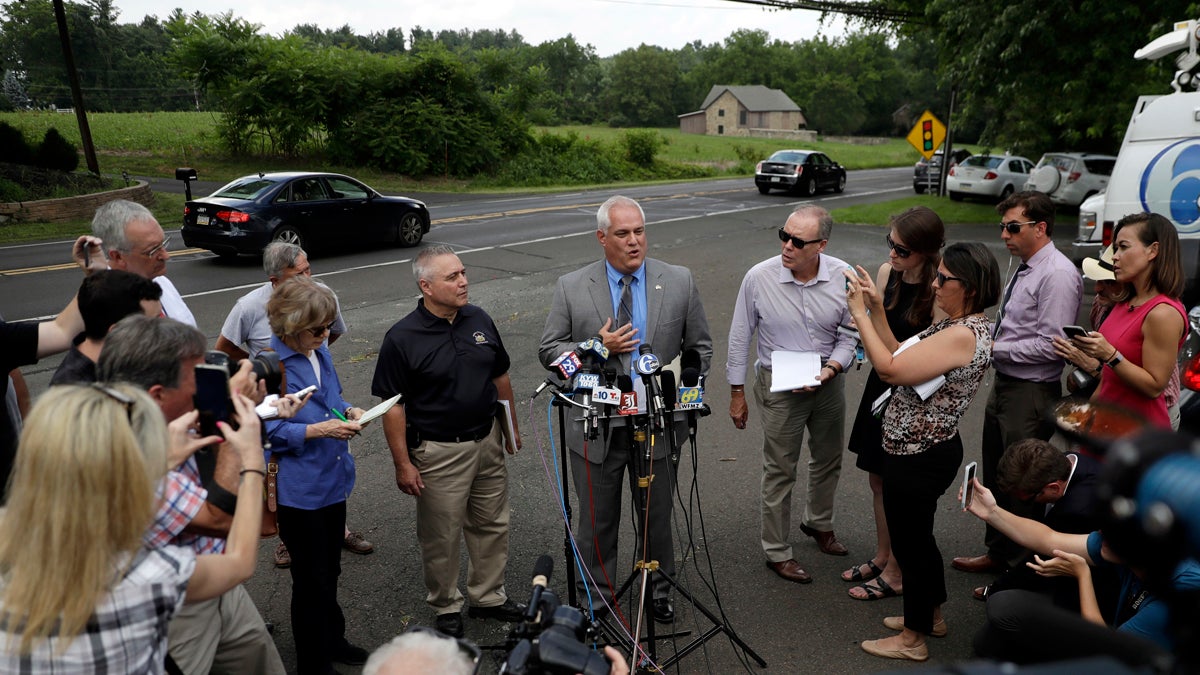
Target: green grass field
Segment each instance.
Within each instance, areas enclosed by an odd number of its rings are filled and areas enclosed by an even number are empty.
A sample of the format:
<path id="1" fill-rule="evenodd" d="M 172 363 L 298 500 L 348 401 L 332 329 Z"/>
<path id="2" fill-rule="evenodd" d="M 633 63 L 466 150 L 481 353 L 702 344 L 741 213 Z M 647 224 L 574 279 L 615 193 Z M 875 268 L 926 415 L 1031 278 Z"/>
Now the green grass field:
<path id="1" fill-rule="evenodd" d="M 466 192 L 484 189 L 496 192 L 495 186 L 483 188 L 463 180 L 431 178 L 420 180 L 367 168 L 329 165 L 316 158 L 248 157 L 229 158 L 220 144 L 217 128 L 219 112 L 158 112 L 154 113 L 91 113 L 88 119 L 102 174 L 174 177 L 175 167 L 194 167 L 202 180 L 224 181 L 260 171 L 321 169 L 351 174 L 384 191 Z M 667 142 L 657 155 L 661 160 L 701 164 L 720 168 L 722 178 L 737 174 L 777 150 L 798 146 L 822 151 L 851 170 L 912 165 L 920 155 L 903 139 L 889 139 L 879 144 L 819 141 L 805 144 L 771 139 L 683 134 L 676 128 L 656 129 Z M 883 204 L 839 210 L 834 214 L 837 221 L 886 225 L 888 215 L 918 203 L 933 205 L 946 222 L 988 222 L 995 217 L 987 205 L 953 203 L 929 197 L 916 197 Z M 70 142 L 80 145 L 80 134 L 74 115 L 51 112 L 0 113 L 0 120 L 20 129 L 31 143 L 37 144 L 48 128 L 55 128 Z M 87 231 L 88 222 L 56 224 L 9 224 L 0 229 L 0 242 L 26 241 L 69 236 Z M 626 130 L 597 125 L 535 128 L 534 132 L 571 133 L 615 144 Z M 157 195 L 156 216 L 169 227 L 178 220 L 183 200 L 171 195 Z M 522 191 L 549 191 L 557 188 L 510 188 Z"/>
<path id="2" fill-rule="evenodd" d="M 831 213 L 836 223 L 866 224 L 884 226 L 888 224 L 890 216 L 897 214 L 915 206 L 926 206 L 935 211 L 947 225 L 962 224 L 985 224 L 998 222 L 999 218 L 996 213 L 994 204 L 971 202 L 955 202 L 943 197 L 927 195 L 915 195 L 886 202 L 835 209 Z"/>

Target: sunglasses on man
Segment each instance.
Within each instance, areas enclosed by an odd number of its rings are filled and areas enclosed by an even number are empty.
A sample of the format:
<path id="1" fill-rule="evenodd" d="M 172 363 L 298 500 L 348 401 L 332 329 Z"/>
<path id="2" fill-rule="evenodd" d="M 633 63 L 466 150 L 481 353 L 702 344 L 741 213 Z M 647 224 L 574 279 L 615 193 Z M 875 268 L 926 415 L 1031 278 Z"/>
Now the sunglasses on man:
<path id="1" fill-rule="evenodd" d="M 809 240 L 807 241 L 795 236 L 788 234 L 785 229 L 781 227 L 778 231 L 778 234 L 780 241 L 786 243 L 790 241 L 795 248 L 802 249 L 809 244 L 817 244 L 826 240 L 822 239 Z"/>
<path id="2" fill-rule="evenodd" d="M 1017 221 L 1001 222 L 999 226 L 1010 234 L 1015 235 L 1019 233 L 1023 225 L 1035 224 L 1041 221 L 1031 220 L 1033 221 Z"/>

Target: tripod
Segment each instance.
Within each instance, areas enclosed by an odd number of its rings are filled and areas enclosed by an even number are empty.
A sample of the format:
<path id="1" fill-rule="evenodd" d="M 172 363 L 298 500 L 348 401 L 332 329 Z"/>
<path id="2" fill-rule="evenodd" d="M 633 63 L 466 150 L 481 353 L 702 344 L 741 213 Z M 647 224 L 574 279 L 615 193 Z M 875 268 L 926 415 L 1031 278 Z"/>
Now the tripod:
<path id="1" fill-rule="evenodd" d="M 647 615 L 645 609 L 646 593 L 653 583 L 661 581 L 667 584 L 714 625 L 679 649 L 667 661 L 657 662 L 657 639 L 691 635 L 690 631 L 656 636 L 654 618 L 646 619 L 646 635 L 649 659 L 664 670 L 700 647 L 718 633 L 724 633 L 760 666 L 765 667 L 767 663 L 745 643 L 728 624 L 710 610 L 672 576 L 666 572 L 653 556 L 651 529 L 651 498 L 657 472 L 654 456 L 654 440 L 661 437 L 668 445 L 670 454 L 674 454 L 673 414 L 668 412 L 662 416 L 664 424 L 652 424 L 653 416 L 637 415 L 638 424 L 630 430 L 622 430 L 622 435 L 628 435 L 627 469 L 635 479 L 636 488 L 632 496 L 635 512 L 640 513 L 641 558 L 613 597 L 621 597 L 636 583 L 640 582 L 640 587 L 636 627 L 631 644 L 621 635 L 599 621 L 607 637 L 620 643 L 636 656 L 637 650 L 633 649 L 640 640 L 641 622 Z M 658 489 L 668 491 L 667 508 L 669 513 L 674 468 L 664 457 L 657 462 L 667 480 L 659 481 Z M 695 451 L 695 440 L 692 434 L 691 439 Z M 667 517 L 663 512 L 657 517 Z"/>

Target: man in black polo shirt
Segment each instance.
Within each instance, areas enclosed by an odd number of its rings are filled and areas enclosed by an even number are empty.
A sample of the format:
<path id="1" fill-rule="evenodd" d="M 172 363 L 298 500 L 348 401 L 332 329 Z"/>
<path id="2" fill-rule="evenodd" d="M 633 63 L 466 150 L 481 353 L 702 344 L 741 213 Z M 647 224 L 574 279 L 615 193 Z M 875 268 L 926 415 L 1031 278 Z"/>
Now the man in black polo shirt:
<path id="1" fill-rule="evenodd" d="M 393 325 L 382 343 L 372 386 L 373 394 L 385 399 L 401 394 L 401 402 L 384 415 L 384 429 L 396 468 L 396 482 L 401 491 L 417 498 L 417 535 L 421 547 L 428 602 L 437 615 L 436 628 L 455 637 L 464 635 L 461 613 L 464 597 L 458 588 L 460 536 L 466 540 L 471 561 L 467 582 L 470 617 L 520 621 L 525 608 L 507 598 L 504 581 L 508 552 L 509 508 L 504 450 L 513 453 L 520 445 L 519 432 L 507 447 L 502 430 L 500 398 L 508 401 L 512 410 L 513 395 L 508 370 L 511 362 L 493 320 L 481 308 L 468 304 L 466 271 L 458 257 L 446 245 L 422 249 L 412 266 L 422 296 L 416 309 Z M 518 420 L 510 416 L 514 430 Z"/>

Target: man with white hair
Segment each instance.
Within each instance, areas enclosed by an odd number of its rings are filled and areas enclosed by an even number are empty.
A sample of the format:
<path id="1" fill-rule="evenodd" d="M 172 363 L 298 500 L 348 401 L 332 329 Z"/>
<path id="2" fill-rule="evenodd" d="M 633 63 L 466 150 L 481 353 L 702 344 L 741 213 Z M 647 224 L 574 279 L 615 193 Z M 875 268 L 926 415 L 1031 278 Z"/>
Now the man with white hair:
<path id="1" fill-rule="evenodd" d="M 166 262 L 171 258 L 168 249 L 171 242 L 152 213 L 143 205 L 127 200 L 114 200 L 103 205 L 97 209 L 92 222 L 92 234 L 103 241 L 105 255 L 110 268 L 128 271 L 152 280 L 162 288 L 161 300 L 163 315 L 195 327 L 196 321 L 177 289 L 165 275 Z"/>

